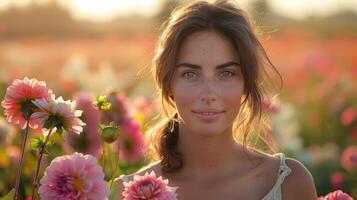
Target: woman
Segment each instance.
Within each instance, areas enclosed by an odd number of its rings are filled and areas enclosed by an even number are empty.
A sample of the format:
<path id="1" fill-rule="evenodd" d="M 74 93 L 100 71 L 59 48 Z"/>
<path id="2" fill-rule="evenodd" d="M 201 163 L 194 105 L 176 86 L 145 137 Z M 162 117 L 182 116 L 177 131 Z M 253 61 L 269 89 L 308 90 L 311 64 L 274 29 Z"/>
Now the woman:
<path id="1" fill-rule="evenodd" d="M 287 158 L 281 153 L 270 155 L 251 148 L 247 148 L 246 141 L 252 129 L 256 129 L 262 126 L 262 108 L 263 96 L 268 95 L 262 83 L 267 81 L 267 69 L 272 69 L 278 74 L 257 38 L 245 13 L 235 5 L 227 1 L 218 1 L 211 3 L 204 1 L 199 1 L 186 6 L 174 12 L 168 21 L 158 44 L 154 65 L 156 80 L 161 93 L 163 106 L 168 119 L 162 126 L 153 132 L 153 142 L 157 151 L 159 161 L 136 173 L 140 175 L 153 171 L 159 176 L 169 179 L 169 185 L 178 187 L 177 193 L 180 200 L 215 199 L 233 200 L 242 199 L 265 199 L 312 200 L 317 198 L 314 184 L 311 174 L 301 163 L 291 158 Z M 122 200 L 123 182 L 131 180 L 134 175 L 123 176 L 116 181 L 119 190 L 117 198 Z M 243 137 L 243 143 L 237 142 L 237 137 Z"/>

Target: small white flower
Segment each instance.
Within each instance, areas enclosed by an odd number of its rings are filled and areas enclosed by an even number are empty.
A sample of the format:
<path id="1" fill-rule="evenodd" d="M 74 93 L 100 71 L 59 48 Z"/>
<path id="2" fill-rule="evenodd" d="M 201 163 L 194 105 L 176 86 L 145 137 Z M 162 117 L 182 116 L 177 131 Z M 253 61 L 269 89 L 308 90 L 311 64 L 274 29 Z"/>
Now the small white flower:
<path id="1" fill-rule="evenodd" d="M 83 131 L 82 125 L 83 126 L 86 124 L 79 118 L 82 114 L 82 110 L 75 110 L 76 104 L 75 100 L 74 102 L 69 100 L 65 101 L 61 96 L 56 99 L 53 94 L 49 103 L 44 99 L 39 99 L 32 101 L 42 111 L 33 113 L 32 117 L 37 120 L 41 123 L 45 125 L 48 120 L 52 120 L 52 121 L 57 129 L 63 129 L 67 131 L 72 131 L 78 134 Z M 49 127 L 44 127 L 47 128 Z"/>

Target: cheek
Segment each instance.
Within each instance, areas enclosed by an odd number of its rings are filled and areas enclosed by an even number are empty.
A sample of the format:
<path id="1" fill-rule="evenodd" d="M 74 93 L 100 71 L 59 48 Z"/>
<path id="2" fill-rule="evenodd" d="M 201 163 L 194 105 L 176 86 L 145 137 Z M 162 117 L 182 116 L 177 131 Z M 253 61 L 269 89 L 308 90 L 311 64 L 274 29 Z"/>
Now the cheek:
<path id="1" fill-rule="evenodd" d="M 196 89 L 193 87 L 176 86 L 175 88 L 174 86 L 172 93 L 173 91 L 174 100 L 177 109 L 191 108 L 190 107 L 190 106 L 194 101 L 196 97 L 197 89 Z"/>
<path id="2" fill-rule="evenodd" d="M 243 92 L 243 86 L 241 85 L 237 85 L 233 86 L 233 84 L 231 87 L 227 87 L 223 88 L 222 89 L 221 97 L 223 98 L 226 108 L 226 109 L 233 110 L 236 112 L 239 111 L 240 106 L 242 98 Z"/>

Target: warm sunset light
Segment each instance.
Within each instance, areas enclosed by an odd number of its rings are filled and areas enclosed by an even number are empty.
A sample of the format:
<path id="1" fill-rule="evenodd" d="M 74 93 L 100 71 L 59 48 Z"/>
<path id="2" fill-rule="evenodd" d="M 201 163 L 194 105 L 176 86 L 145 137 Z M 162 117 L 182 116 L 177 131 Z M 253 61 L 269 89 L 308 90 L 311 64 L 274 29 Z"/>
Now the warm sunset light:
<path id="1" fill-rule="evenodd" d="M 69 8 L 73 16 L 80 19 L 88 19 L 96 21 L 102 21 L 109 20 L 117 16 L 133 15 L 146 16 L 150 16 L 157 13 L 164 0 L 129 0 L 131 1 L 123 0 L 84 0 L 73 0 L 69 1 L 65 0 L 57 0 L 55 1 Z M 15 6 L 22 7 L 28 5 L 33 2 L 41 4 L 51 2 L 51 0 L 1 0 L 0 5 L 0 9 L 5 9 L 11 6 Z"/>
<path id="2" fill-rule="evenodd" d="M 288 1 L 284 0 L 269 0 L 270 5 L 272 9 L 278 13 L 294 18 L 298 19 L 302 19 L 311 16 L 326 16 L 330 14 L 334 14 L 334 13 L 345 10 L 352 10 L 357 12 L 357 0 L 344 0 L 340 1 L 334 0 L 292 0 Z"/>
<path id="3" fill-rule="evenodd" d="M 114 16 L 119 15 L 117 16 L 129 15 L 133 14 L 143 16 L 149 16 L 155 14 L 158 10 L 158 9 L 161 4 L 162 0 L 134 0 L 130 1 L 106 0 L 107 1 L 95 0 L 90 1 L 84 0 L 77 0 L 73 1 L 69 1 L 67 4 L 70 6 L 74 16 L 80 18 L 85 18 L 87 17 L 96 20 L 105 20 L 109 19 Z"/>
<path id="4" fill-rule="evenodd" d="M 73 0 L 69 1 L 65 0 L 56 0 L 61 4 L 69 7 L 73 16 L 80 19 L 88 19 L 98 21 L 102 21 L 109 20 L 117 16 L 135 15 L 144 16 L 151 16 L 157 13 L 160 8 L 166 0 L 87 0 Z M 343 10 L 348 10 L 346 9 L 357 11 L 357 1 L 353 0 L 345 0 L 341 1 L 331 0 L 293 0 L 289 1 L 283 0 L 267 0 L 269 6 L 278 13 L 297 19 L 302 19 L 311 16 L 323 16 Z M 32 2 L 43 3 L 49 2 L 52 0 L 1 0 L 0 5 L 0 9 L 6 8 L 12 5 L 21 6 L 27 5 Z M 243 8 L 253 1 L 245 0 L 237 0 Z"/>

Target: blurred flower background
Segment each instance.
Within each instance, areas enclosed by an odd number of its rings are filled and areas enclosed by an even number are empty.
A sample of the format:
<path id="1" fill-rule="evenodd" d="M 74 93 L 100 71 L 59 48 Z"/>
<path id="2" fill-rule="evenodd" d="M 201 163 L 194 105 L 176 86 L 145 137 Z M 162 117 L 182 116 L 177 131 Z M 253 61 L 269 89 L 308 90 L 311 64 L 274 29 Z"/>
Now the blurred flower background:
<path id="1" fill-rule="evenodd" d="M 172 0 L 102 1 L 97 0 L 89 1 L 75 0 L 71 1 L 57 0 L 2 0 L 0 4 L 0 98 L 4 97 L 7 88 L 14 79 L 21 79 L 25 76 L 42 80 L 59 96 L 77 101 L 77 109 L 84 110 L 81 118 L 87 125 L 80 135 L 69 132 L 66 140 L 53 136 L 50 153 L 45 160 L 47 165 L 57 156 L 75 152 L 88 153 L 99 158 L 102 151 L 102 146 L 96 125 L 101 118 L 109 117 L 123 130 L 119 138 L 121 159 L 118 174 L 132 172 L 149 162 L 142 147 L 144 134 L 155 121 L 160 109 L 154 83 L 149 68 L 156 40 L 160 32 L 160 25 L 167 18 L 174 7 L 187 1 Z M 266 103 L 271 115 L 272 129 L 266 138 L 274 141 L 278 150 L 304 163 L 313 175 L 319 196 L 340 189 L 357 199 L 357 25 L 357 1 L 316 0 L 312 1 L 293 0 L 289 1 L 277 0 L 236 0 L 240 5 L 250 13 L 261 31 L 261 39 L 272 61 L 283 76 L 283 86 L 277 99 Z M 14 184 L 19 157 L 23 131 L 7 123 L 4 117 L 4 110 L 0 107 L 0 196 L 7 194 Z M 31 182 L 36 166 L 36 150 L 31 150 L 30 143 L 25 158 L 24 178 L 20 190 L 23 194 L 30 194 Z M 109 94 L 117 115 L 103 117 L 93 106 L 95 96 Z M 115 144 L 111 152 L 118 152 Z M 103 169 L 106 173 L 112 169 Z M 114 157 L 108 162 L 114 162 Z"/>

